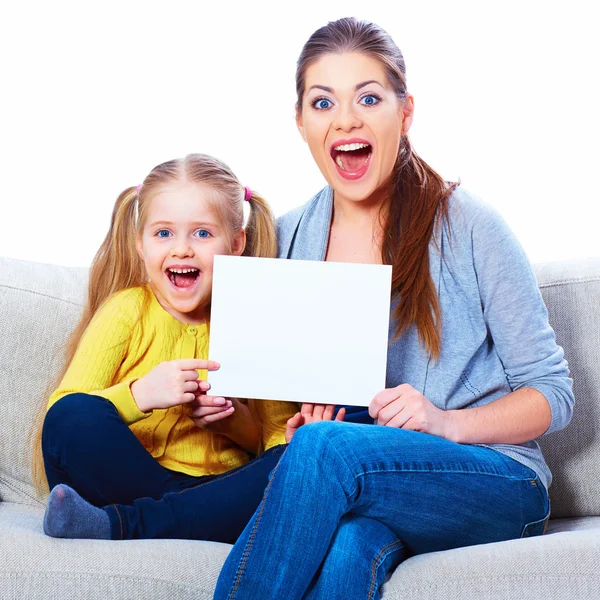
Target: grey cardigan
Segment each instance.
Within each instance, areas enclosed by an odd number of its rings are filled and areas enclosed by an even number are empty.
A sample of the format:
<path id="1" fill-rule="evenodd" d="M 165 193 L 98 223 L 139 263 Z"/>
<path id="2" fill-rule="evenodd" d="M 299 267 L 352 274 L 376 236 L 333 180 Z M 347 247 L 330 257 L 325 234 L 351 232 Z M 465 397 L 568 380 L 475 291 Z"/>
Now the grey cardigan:
<path id="1" fill-rule="evenodd" d="M 553 416 L 547 433 L 564 428 L 571 419 L 574 401 L 568 367 L 561 347 L 557 345 L 535 277 L 526 255 L 512 232 L 497 213 L 459 187 L 451 196 L 449 223 L 437 228 L 429 247 L 430 273 L 436 286 L 441 308 L 441 353 L 439 361 L 435 361 L 420 343 L 414 326 L 388 346 L 386 388 L 405 383 L 412 385 L 441 409 L 452 410 L 484 405 L 522 387 L 538 389 L 548 400 Z M 307 204 L 278 218 L 278 257 L 309 260 L 325 260 L 333 205 L 333 191 L 327 186 Z M 498 444 L 486 445 L 533 469 L 547 488 L 551 483 L 551 475 L 537 442 L 532 441 L 518 445 Z M 390 325 L 390 341 L 397 326 L 392 317 Z"/>

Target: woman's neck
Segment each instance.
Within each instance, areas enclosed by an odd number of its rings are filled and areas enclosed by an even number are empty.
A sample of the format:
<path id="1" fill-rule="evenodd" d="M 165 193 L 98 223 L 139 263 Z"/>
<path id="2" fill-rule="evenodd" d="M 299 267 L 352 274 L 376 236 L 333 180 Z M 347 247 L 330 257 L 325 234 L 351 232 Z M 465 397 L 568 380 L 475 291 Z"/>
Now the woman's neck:
<path id="1" fill-rule="evenodd" d="M 368 199 L 358 202 L 345 199 L 334 195 L 333 211 L 326 255 L 326 261 L 369 263 L 380 264 L 382 260 L 381 247 L 387 206 L 384 198 L 376 199 Z"/>
<path id="2" fill-rule="evenodd" d="M 375 193 L 371 197 L 358 201 L 351 200 L 333 192 L 333 205 L 332 226 L 337 226 L 353 228 L 370 229 L 374 232 L 382 227 L 385 219 L 385 208 L 387 204 L 387 195 L 381 193 Z"/>

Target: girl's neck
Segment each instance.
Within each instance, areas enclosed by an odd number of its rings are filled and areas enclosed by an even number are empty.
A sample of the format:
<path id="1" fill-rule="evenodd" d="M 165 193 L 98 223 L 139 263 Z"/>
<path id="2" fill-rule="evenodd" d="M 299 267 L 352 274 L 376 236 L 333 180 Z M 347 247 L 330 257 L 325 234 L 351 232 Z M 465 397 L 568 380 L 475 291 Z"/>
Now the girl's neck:
<path id="1" fill-rule="evenodd" d="M 210 322 L 210 312 L 211 306 L 209 304 L 201 308 L 198 308 L 192 312 L 188 313 L 184 313 L 177 311 L 167 303 L 164 300 L 150 281 L 148 286 L 153 297 L 159 306 L 174 319 L 185 325 L 196 326 Z"/>

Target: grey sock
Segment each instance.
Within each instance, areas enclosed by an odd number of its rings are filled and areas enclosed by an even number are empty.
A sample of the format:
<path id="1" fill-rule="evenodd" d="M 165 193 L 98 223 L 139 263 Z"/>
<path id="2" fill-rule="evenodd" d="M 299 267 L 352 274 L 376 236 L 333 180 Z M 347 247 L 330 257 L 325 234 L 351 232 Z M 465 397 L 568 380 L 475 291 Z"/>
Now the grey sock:
<path id="1" fill-rule="evenodd" d="M 50 492 L 43 523 L 44 531 L 48 536 L 60 538 L 99 539 L 111 539 L 111 531 L 109 518 L 105 511 L 90 504 L 82 498 L 71 488 L 63 484 L 59 484 Z"/>

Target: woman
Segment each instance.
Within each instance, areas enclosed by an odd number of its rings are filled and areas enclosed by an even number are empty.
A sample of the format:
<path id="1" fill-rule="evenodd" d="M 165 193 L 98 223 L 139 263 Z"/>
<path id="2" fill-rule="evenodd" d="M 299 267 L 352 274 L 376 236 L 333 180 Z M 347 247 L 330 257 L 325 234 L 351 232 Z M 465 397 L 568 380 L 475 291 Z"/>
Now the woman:
<path id="1" fill-rule="evenodd" d="M 393 264 L 392 318 L 386 387 L 365 409 L 347 408 L 346 422 L 316 422 L 300 427 L 270 478 L 261 504 L 231 552 L 218 581 L 215 599 L 331 598 L 376 598 L 388 571 L 412 554 L 541 534 L 549 515 L 548 486 L 552 478 L 534 438 L 568 425 L 574 402 L 567 364 L 555 340 L 530 264 L 511 232 L 495 213 L 455 185 L 447 184 L 413 152 L 407 137 L 413 118 L 413 97 L 407 92 L 403 56 L 386 32 L 373 24 L 343 18 L 316 31 L 304 46 L 297 67 L 297 125 L 329 185 L 305 206 L 279 219 L 279 255 L 285 258 Z"/>

